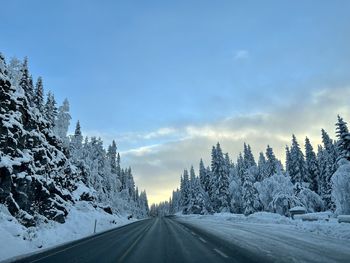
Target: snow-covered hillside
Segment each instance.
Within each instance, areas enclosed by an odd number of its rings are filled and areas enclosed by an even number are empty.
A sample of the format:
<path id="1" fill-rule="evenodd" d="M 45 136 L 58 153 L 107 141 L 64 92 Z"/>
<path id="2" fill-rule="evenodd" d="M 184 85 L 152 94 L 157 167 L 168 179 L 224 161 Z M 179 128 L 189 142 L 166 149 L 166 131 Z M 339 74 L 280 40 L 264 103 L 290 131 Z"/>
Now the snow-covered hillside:
<path id="1" fill-rule="evenodd" d="M 0 261 L 25 254 L 35 252 L 39 252 L 45 249 L 94 234 L 95 220 L 97 220 L 96 229 L 96 233 L 127 224 L 135 221 L 137 219 L 127 219 L 128 214 L 112 215 L 107 213 L 100 208 L 96 209 L 91 203 L 84 201 L 80 201 L 72 205 L 67 206 L 68 215 L 64 224 L 61 224 L 54 221 L 44 222 L 39 222 L 36 226 L 27 228 L 20 224 L 17 219 L 10 214 L 5 206 L 0 203 L 0 241 L 1 245 L 0 256 Z"/>
<path id="2" fill-rule="evenodd" d="M 133 218 L 141 219 L 148 216 L 148 205 L 146 192 L 137 190 L 131 168 L 122 168 L 120 155 L 115 140 L 106 150 L 101 139 L 96 137 L 84 138 L 81 131 L 80 123 L 78 121 L 74 135 L 66 135 L 70 124 L 69 102 L 66 98 L 61 106 L 57 108 L 54 96 L 50 91 L 45 97 L 42 77 L 38 78 L 34 86 L 27 59 L 22 62 L 13 58 L 8 65 L 0 52 L 0 202 L 1 208 L 0 215 L 1 245 L 1 258 L 61 243 L 90 234 L 94 220 L 98 218 L 98 230 L 104 229 L 125 223 L 125 216 L 133 214 Z"/>

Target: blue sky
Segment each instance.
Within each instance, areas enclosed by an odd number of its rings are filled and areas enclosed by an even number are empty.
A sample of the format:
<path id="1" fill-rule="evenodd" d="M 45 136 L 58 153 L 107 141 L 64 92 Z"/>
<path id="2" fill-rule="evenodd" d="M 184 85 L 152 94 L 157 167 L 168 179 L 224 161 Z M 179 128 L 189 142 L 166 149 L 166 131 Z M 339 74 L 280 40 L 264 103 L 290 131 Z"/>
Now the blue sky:
<path id="1" fill-rule="evenodd" d="M 203 145 L 209 149 L 212 141 L 225 140 L 223 130 L 230 132 L 238 131 L 252 119 L 256 130 L 263 124 L 271 128 L 266 134 L 272 134 L 277 128 L 275 123 L 266 123 L 255 116 L 272 116 L 285 112 L 284 118 L 288 118 L 295 107 L 305 109 L 303 116 L 311 113 L 310 105 L 327 94 L 336 100 L 321 106 L 336 105 L 329 109 L 330 115 L 318 116 L 318 129 L 323 125 L 333 124 L 338 111 L 347 113 L 346 103 L 342 106 L 332 91 L 348 92 L 350 80 L 350 34 L 349 1 L 217 1 L 99 1 L 22 1 L 12 0 L 1 3 L 0 43 L 1 51 L 8 57 L 29 57 L 31 71 L 34 77 L 43 76 L 45 88 L 54 92 L 59 102 L 68 97 L 74 122 L 79 118 L 86 135 L 100 135 L 108 142 L 115 137 L 128 165 L 134 165 L 141 185 L 153 194 L 145 178 L 162 179 L 165 183 L 158 186 L 170 190 L 174 186 L 181 169 L 196 161 L 201 153 L 190 154 L 185 161 L 160 169 L 166 164 L 164 148 L 174 159 L 182 157 L 175 155 L 174 148 L 184 142 L 188 142 L 187 150 L 191 152 L 198 137 L 207 139 Z M 300 127 L 289 122 L 284 128 L 286 133 L 298 132 Z M 242 135 L 238 141 L 247 140 L 255 141 L 257 137 Z M 170 194 L 154 192 L 153 201 Z M 235 153 L 239 150 L 233 147 L 232 139 L 227 149 Z M 278 140 L 268 136 L 264 144 Z M 228 120 L 234 120 L 235 126 L 227 125 Z M 216 128 L 224 123 L 225 127 L 218 132 Z M 144 160 L 152 158 L 141 165 L 140 155 Z M 299 115 L 295 123 L 304 121 Z M 299 133 L 304 135 L 308 127 Z"/>

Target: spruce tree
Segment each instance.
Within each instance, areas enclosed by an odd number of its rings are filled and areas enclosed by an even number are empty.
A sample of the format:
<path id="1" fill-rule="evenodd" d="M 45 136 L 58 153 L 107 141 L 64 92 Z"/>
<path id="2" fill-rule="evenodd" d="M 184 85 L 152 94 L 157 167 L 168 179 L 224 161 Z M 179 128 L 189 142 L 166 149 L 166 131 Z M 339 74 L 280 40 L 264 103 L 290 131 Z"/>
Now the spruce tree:
<path id="1" fill-rule="evenodd" d="M 57 114 L 57 110 L 56 103 L 54 96 L 51 92 L 49 92 L 47 98 L 46 103 L 44 109 L 44 113 L 47 121 L 49 122 L 50 126 L 50 127 L 54 127 Z"/>
<path id="2" fill-rule="evenodd" d="M 336 148 L 332 140 L 324 129 L 322 129 L 322 138 L 324 151 L 323 153 L 325 161 L 325 172 L 321 175 L 323 176 L 322 181 L 321 192 L 321 196 L 325 202 L 327 210 L 328 209 L 334 210 L 335 209 L 334 204 L 331 199 L 331 191 L 332 187 L 331 182 L 331 178 L 337 169 L 337 160 L 338 156 L 336 150 Z"/>
<path id="3" fill-rule="evenodd" d="M 44 108 L 44 92 L 42 79 L 40 76 L 37 80 L 35 87 L 34 96 L 34 103 L 37 109 L 41 112 L 43 112 Z"/>
<path id="4" fill-rule="evenodd" d="M 252 171 L 248 169 L 245 174 L 244 176 L 244 180 L 242 188 L 243 213 L 246 215 L 249 215 L 257 211 L 259 211 L 261 205 L 258 196 L 258 194 L 253 184 L 254 184 L 254 176 L 249 172 Z"/>
<path id="5" fill-rule="evenodd" d="M 55 135 L 61 139 L 65 146 L 68 146 L 68 141 L 67 134 L 70 123 L 71 117 L 69 111 L 69 103 L 67 99 L 66 98 L 63 102 L 62 106 L 59 107 L 57 117 L 55 121 L 54 129 Z"/>
<path id="6" fill-rule="evenodd" d="M 33 105 L 33 93 L 34 93 L 33 89 L 33 85 L 31 77 L 29 73 L 28 65 L 28 61 L 27 57 L 25 57 L 21 68 L 21 76 L 19 82 L 19 86 L 24 90 L 26 98 L 27 98 L 29 105 Z"/>
<path id="7" fill-rule="evenodd" d="M 217 143 L 216 148 L 214 146 L 212 152 L 212 165 L 211 169 L 212 173 L 212 179 L 211 184 L 212 189 L 211 199 L 213 208 L 216 212 L 229 211 L 229 179 L 228 168 L 222 152 L 221 147 L 219 143 Z"/>
<path id="8" fill-rule="evenodd" d="M 261 181 L 267 178 L 268 177 L 266 161 L 263 151 L 259 153 L 258 166 L 258 176 L 257 181 Z"/>
<path id="9" fill-rule="evenodd" d="M 107 154 L 110 164 L 111 169 L 111 173 L 116 175 L 117 173 L 117 147 L 115 141 L 113 140 L 111 145 L 109 146 Z"/>
<path id="10" fill-rule="evenodd" d="M 307 182 L 307 171 L 305 162 L 304 155 L 301 150 L 296 138 L 294 134 L 292 137 L 292 144 L 290 152 L 290 160 L 289 171 L 288 171 L 290 176 L 293 183 L 294 184 L 299 183 L 297 184 L 302 184 L 303 182 Z"/>
<path id="11" fill-rule="evenodd" d="M 244 143 L 244 165 L 246 169 L 248 169 L 253 166 L 256 166 L 256 163 L 254 157 L 252 153 L 251 148 L 249 144 Z"/>
<path id="12" fill-rule="evenodd" d="M 350 136 L 349 131 L 347 125 L 347 124 L 338 114 L 338 120 L 336 124 L 336 132 L 338 139 L 337 145 L 337 149 L 339 154 L 338 159 L 344 158 L 348 160 L 350 160 Z"/>
<path id="13" fill-rule="evenodd" d="M 311 144 L 309 139 L 306 136 L 305 143 L 305 157 L 307 170 L 308 172 L 310 185 L 309 188 L 313 191 L 317 193 L 318 191 L 318 185 L 317 181 L 319 177 L 319 169 L 317 160 L 316 155 Z"/>
<path id="14" fill-rule="evenodd" d="M 278 169 L 278 162 L 275 156 L 272 148 L 268 145 L 267 144 L 266 155 L 266 167 L 267 177 L 271 177 L 273 175 L 277 173 Z"/>

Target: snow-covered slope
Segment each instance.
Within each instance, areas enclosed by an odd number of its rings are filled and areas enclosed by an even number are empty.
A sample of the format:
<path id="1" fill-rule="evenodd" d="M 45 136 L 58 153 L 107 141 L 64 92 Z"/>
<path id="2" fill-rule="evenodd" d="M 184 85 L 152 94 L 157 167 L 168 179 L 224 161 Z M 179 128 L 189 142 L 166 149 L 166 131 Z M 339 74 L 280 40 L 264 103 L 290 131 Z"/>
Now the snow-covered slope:
<path id="1" fill-rule="evenodd" d="M 210 233 L 221 237 L 225 240 L 238 246 L 246 248 L 256 253 L 267 256 L 276 262 L 349 262 L 350 258 L 350 224 L 343 223 L 339 224 L 335 218 L 331 218 L 327 221 L 304 222 L 299 220 L 295 220 L 276 214 L 263 212 L 253 214 L 247 217 L 243 215 L 225 213 L 210 215 L 184 215 L 178 214 L 176 219 L 202 229 Z M 313 216 L 328 219 L 328 215 L 324 213 L 318 213 Z"/>
<path id="2" fill-rule="evenodd" d="M 127 220 L 127 214 L 121 215 L 112 215 L 105 212 L 101 209 L 95 209 L 90 202 L 81 201 L 68 207 L 69 212 L 65 223 L 61 224 L 54 221 L 43 222 L 34 227 L 27 228 L 20 224 L 15 217 L 12 216 L 4 205 L 0 204 L 0 242 L 1 246 L 0 253 L 0 261 L 24 254 L 43 250 L 44 249 L 91 235 L 94 233 L 94 226 L 97 219 L 96 232 L 100 232 L 109 229 L 121 226 L 135 221 L 136 219 Z"/>

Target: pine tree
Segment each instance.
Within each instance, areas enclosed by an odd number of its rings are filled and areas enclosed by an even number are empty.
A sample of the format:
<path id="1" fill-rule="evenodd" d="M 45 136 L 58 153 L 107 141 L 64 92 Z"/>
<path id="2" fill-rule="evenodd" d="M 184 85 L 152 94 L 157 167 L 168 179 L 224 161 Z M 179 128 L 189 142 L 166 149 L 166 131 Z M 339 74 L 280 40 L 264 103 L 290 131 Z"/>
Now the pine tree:
<path id="1" fill-rule="evenodd" d="M 57 110 L 56 103 L 54 96 L 51 92 L 49 92 L 47 98 L 47 99 L 44 110 L 45 115 L 46 119 L 49 123 L 51 127 L 54 127 L 57 114 Z"/>
<path id="2" fill-rule="evenodd" d="M 268 145 L 266 151 L 266 156 L 267 158 L 266 163 L 267 177 L 270 177 L 278 172 L 278 162 L 275 156 L 272 148 Z"/>
<path id="3" fill-rule="evenodd" d="M 243 209 L 243 213 L 246 215 L 252 214 L 260 209 L 260 202 L 258 198 L 258 194 L 253 184 L 254 176 L 249 172 L 250 170 L 248 169 L 245 174 L 244 176 L 244 180 L 242 189 Z"/>
<path id="4" fill-rule="evenodd" d="M 111 145 L 109 146 L 107 154 L 110 164 L 111 169 L 111 173 L 117 175 L 117 147 L 115 141 L 113 140 Z M 120 156 L 119 158 L 119 163 L 120 161 Z M 120 167 L 120 164 L 119 165 Z"/>
<path id="5" fill-rule="evenodd" d="M 317 193 L 318 191 L 318 185 L 317 181 L 319 177 L 319 169 L 315 152 L 314 151 L 309 139 L 306 136 L 305 143 L 305 153 L 306 167 L 308 172 L 310 185 L 309 188 L 313 191 Z"/>
<path id="6" fill-rule="evenodd" d="M 268 176 L 266 161 L 264 154 L 261 152 L 259 153 L 258 168 L 258 176 L 257 181 L 261 181 L 267 178 Z"/>
<path id="7" fill-rule="evenodd" d="M 208 192 L 209 190 L 209 186 L 210 180 L 209 176 L 205 167 L 202 159 L 200 159 L 199 170 L 199 177 L 201 185 L 205 192 Z"/>
<path id="8" fill-rule="evenodd" d="M 240 179 L 240 180 L 243 185 L 245 171 L 246 169 L 245 170 L 244 160 L 242 154 L 243 153 L 239 153 L 239 155 L 237 159 L 236 172 L 236 173 Z"/>
<path id="9" fill-rule="evenodd" d="M 67 99 L 66 98 L 63 102 L 62 106 L 59 107 L 57 117 L 55 121 L 54 130 L 56 136 L 60 138 L 66 147 L 67 147 L 69 142 L 68 141 L 67 134 L 70 123 L 71 117 L 69 111 L 69 103 Z"/>
<path id="10" fill-rule="evenodd" d="M 187 209 L 190 201 L 190 182 L 189 178 L 188 171 L 185 169 L 182 177 L 180 189 L 181 193 L 181 205 L 185 214 L 187 213 Z"/>
<path id="11" fill-rule="evenodd" d="M 244 143 L 244 163 L 245 169 L 248 169 L 253 166 L 256 166 L 256 163 L 249 144 Z"/>
<path id="12" fill-rule="evenodd" d="M 229 211 L 229 196 L 230 198 L 229 191 L 229 179 L 228 168 L 225 160 L 219 142 L 216 147 L 217 148 L 213 147 L 212 154 L 212 165 L 211 170 L 212 174 L 211 187 L 211 196 L 210 196 L 213 207 L 216 212 Z"/>
<path id="13" fill-rule="evenodd" d="M 11 59 L 9 64 L 7 66 L 8 73 L 7 76 L 9 77 L 11 84 L 15 87 L 19 86 L 19 85 L 22 75 L 21 71 L 23 64 L 21 61 L 14 57 L 14 58 Z"/>
<path id="14" fill-rule="evenodd" d="M 290 175 L 290 173 L 289 173 L 292 168 L 291 166 L 292 160 L 291 162 L 291 157 L 290 150 L 288 146 L 285 147 L 286 153 L 286 159 L 285 163 L 287 175 L 291 176 Z"/>
<path id="15" fill-rule="evenodd" d="M 308 182 L 308 178 L 306 166 L 304 156 L 296 139 L 295 135 L 293 135 L 292 138 L 292 144 L 290 152 L 290 159 L 289 170 L 288 172 L 294 185 L 295 183 L 301 184 L 304 182 Z"/>
<path id="16" fill-rule="evenodd" d="M 337 149 L 339 154 L 338 159 L 344 158 L 348 160 L 350 160 L 350 136 L 349 131 L 347 125 L 347 124 L 338 114 L 338 120 L 336 124 L 336 132 L 338 139 L 337 145 Z"/>
<path id="17" fill-rule="evenodd" d="M 25 57 L 21 68 L 21 77 L 19 83 L 19 85 L 24 91 L 29 104 L 29 105 L 33 105 L 33 93 L 34 93 L 33 89 L 33 85 L 31 77 L 29 73 L 28 66 L 28 61 L 27 57 Z"/>
<path id="18" fill-rule="evenodd" d="M 335 146 L 332 140 L 324 129 L 322 129 L 322 138 L 324 151 L 323 152 L 323 156 L 325 160 L 325 170 L 323 174 L 321 179 L 322 183 L 321 188 L 321 196 L 325 202 L 326 206 L 327 209 L 331 209 L 333 210 L 335 209 L 334 204 L 331 199 L 331 188 L 332 190 L 331 182 L 331 178 L 337 169 L 337 158 L 338 158 Z"/>
<path id="19" fill-rule="evenodd" d="M 43 78 L 39 77 L 35 86 L 34 97 L 34 103 L 37 108 L 40 112 L 43 112 L 44 108 L 44 92 L 42 79 Z"/>

